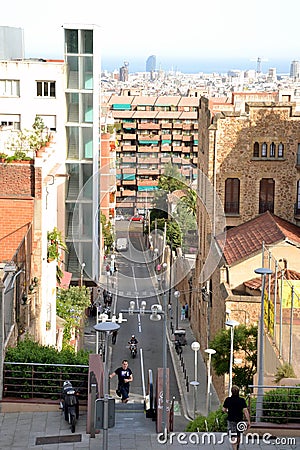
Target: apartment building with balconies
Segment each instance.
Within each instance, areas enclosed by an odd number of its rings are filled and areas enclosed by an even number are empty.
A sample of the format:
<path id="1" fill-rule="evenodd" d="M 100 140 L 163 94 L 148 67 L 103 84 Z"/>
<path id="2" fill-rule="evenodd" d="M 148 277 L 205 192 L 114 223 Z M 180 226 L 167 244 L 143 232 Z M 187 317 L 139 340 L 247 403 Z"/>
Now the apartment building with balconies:
<path id="1" fill-rule="evenodd" d="M 116 208 L 126 214 L 130 215 L 135 213 L 140 209 L 151 208 L 153 193 L 157 188 L 159 178 L 164 172 L 165 165 L 170 162 L 177 166 L 189 185 L 196 177 L 196 170 L 198 147 L 198 116 L 199 98 L 176 96 L 154 96 L 132 95 L 128 91 L 128 95 L 112 95 L 105 100 L 106 107 L 111 113 L 117 125 L 117 136 L 118 145 L 116 149 L 117 171 L 117 191 Z"/>

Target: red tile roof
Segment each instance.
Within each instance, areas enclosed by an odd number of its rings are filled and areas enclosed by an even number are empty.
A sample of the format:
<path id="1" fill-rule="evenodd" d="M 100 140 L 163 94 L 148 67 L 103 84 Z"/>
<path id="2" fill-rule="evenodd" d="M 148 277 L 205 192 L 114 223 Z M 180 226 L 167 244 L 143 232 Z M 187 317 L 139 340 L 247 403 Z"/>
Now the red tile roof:
<path id="1" fill-rule="evenodd" d="M 254 278 L 243 283 L 246 288 L 253 290 L 260 290 L 262 285 L 262 277 L 260 276 L 255 278 Z M 284 273 L 283 273 L 285 281 L 286 280 L 300 280 L 300 273 L 293 270 L 288 269 L 284 269 Z M 274 291 L 275 279 L 275 275 L 274 272 L 271 276 L 270 284 L 271 288 L 271 293 L 275 292 Z M 277 280 L 281 279 L 281 275 L 279 271 L 277 274 Z M 265 282 L 268 283 L 268 277 Z M 267 284 L 266 287 L 267 289 Z"/>
<path id="2" fill-rule="evenodd" d="M 229 230 L 225 233 L 223 233 L 216 237 L 216 241 L 223 250 L 223 255 L 228 265 L 231 265 L 243 260 L 261 251 L 263 241 L 265 245 L 273 245 L 284 240 L 288 240 L 292 242 L 300 245 L 300 228 L 293 224 L 267 211 L 253 219 Z"/>

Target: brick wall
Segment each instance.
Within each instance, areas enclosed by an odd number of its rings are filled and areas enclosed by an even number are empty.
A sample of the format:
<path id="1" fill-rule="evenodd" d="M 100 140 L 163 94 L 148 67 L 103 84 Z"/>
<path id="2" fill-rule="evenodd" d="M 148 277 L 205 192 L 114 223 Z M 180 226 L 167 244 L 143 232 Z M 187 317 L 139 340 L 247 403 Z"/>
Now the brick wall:
<path id="1" fill-rule="evenodd" d="M 33 164 L 23 163 L 12 163 L 8 164 L 0 163 L 0 209 L 1 213 L 0 218 L 0 261 L 10 261 L 27 231 L 29 224 L 33 222 L 34 212 L 35 198 L 41 198 L 41 169 L 35 169 Z"/>

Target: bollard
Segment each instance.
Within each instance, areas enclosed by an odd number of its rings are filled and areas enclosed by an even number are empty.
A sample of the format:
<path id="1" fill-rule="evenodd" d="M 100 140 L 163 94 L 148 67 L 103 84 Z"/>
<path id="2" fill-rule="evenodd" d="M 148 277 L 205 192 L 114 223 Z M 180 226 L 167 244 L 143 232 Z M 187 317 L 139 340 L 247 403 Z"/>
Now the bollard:
<path id="1" fill-rule="evenodd" d="M 186 385 L 187 392 L 189 392 L 189 385 L 188 378 L 187 376 Z"/>
<path id="2" fill-rule="evenodd" d="M 186 368 L 184 371 L 184 377 L 186 380 Z"/>

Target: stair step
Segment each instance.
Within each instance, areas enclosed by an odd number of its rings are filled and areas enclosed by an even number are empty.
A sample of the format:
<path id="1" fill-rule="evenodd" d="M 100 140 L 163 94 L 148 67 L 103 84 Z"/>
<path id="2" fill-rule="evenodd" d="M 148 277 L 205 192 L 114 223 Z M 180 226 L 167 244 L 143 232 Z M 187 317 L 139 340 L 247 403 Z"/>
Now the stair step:
<path id="1" fill-rule="evenodd" d="M 116 400 L 115 405 L 115 411 L 118 412 L 126 412 L 130 411 L 131 412 L 144 413 L 144 404 L 142 403 L 131 403 L 129 402 L 125 404 L 126 403 L 117 402 Z"/>

